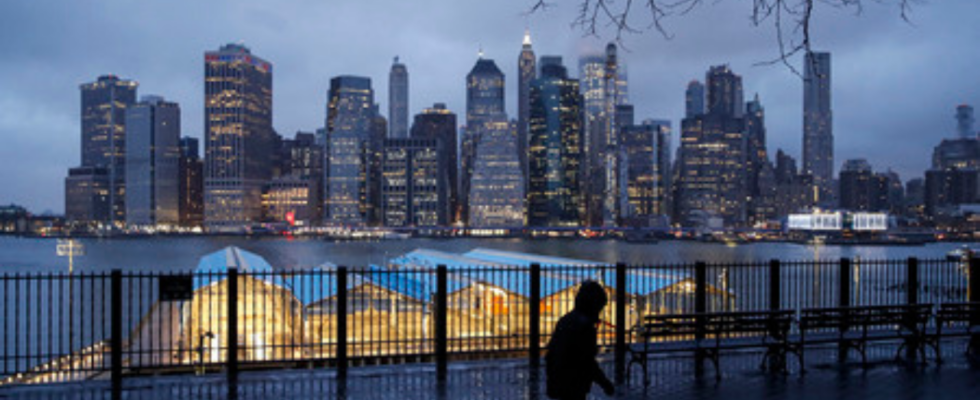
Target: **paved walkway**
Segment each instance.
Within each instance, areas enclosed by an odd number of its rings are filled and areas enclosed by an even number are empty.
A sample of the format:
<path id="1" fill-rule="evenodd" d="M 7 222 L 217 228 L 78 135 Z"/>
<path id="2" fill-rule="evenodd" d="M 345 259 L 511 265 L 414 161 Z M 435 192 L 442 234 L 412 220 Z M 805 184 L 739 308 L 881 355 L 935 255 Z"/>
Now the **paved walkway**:
<path id="1" fill-rule="evenodd" d="M 758 369 L 761 353 L 751 352 L 722 356 L 723 379 L 716 381 L 710 363 L 703 378 L 695 378 L 691 357 L 660 358 L 650 362 L 652 385 L 644 389 L 635 368 L 631 387 L 622 387 L 615 398 L 631 399 L 650 398 L 676 400 L 699 399 L 843 399 L 863 400 L 948 399 L 962 400 L 980 397 L 980 364 L 971 363 L 963 355 L 964 345 L 955 343 L 944 347 L 945 364 L 911 365 L 893 360 L 895 346 L 874 347 L 870 355 L 873 364 L 867 369 L 861 367 L 857 356 L 843 364 L 837 362 L 835 348 L 809 350 L 807 374 L 800 376 L 797 365 L 791 364 L 792 373 L 786 376 L 766 373 Z M 545 399 L 542 381 L 536 380 L 523 359 L 451 364 L 448 381 L 442 390 L 436 382 L 433 365 L 411 365 L 352 368 L 345 391 L 332 370 L 283 370 L 242 373 L 237 398 L 259 400 L 329 398 L 396 400 L 432 399 Z M 126 380 L 124 398 L 141 400 L 162 399 L 228 399 L 228 387 L 222 375 L 203 376 L 166 376 Z M 107 382 L 102 381 L 70 384 L 0 389 L 0 398 L 73 399 L 109 399 Z M 604 366 L 609 371 L 611 364 L 605 361 Z M 601 394 L 592 399 L 605 399 Z"/>

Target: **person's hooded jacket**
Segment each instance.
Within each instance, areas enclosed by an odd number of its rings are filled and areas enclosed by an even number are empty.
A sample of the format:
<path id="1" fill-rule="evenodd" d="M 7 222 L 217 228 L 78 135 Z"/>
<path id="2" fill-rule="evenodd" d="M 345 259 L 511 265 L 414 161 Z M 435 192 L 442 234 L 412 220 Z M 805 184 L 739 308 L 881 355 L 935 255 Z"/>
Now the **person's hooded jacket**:
<path id="1" fill-rule="evenodd" d="M 590 391 L 593 383 L 599 383 L 607 393 L 611 391 L 612 385 L 597 363 L 596 356 L 598 352 L 597 341 L 597 326 L 601 312 L 608 302 L 608 298 L 602 286 L 595 281 L 585 281 L 576 296 L 574 309 L 558 321 L 548 346 L 546 355 L 547 395 L 555 399 L 563 399 L 584 398 Z"/>

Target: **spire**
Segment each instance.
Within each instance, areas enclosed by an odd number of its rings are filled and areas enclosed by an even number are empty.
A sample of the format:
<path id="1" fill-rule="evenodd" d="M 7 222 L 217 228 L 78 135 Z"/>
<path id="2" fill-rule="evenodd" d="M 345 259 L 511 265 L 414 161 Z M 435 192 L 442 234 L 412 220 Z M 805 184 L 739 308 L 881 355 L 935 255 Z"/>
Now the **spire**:
<path id="1" fill-rule="evenodd" d="M 483 52 L 482 44 L 480 44 L 479 47 L 478 53 L 478 57 L 479 59 L 483 59 L 484 55 L 484 50 Z"/>
<path id="2" fill-rule="evenodd" d="M 394 58 L 393 63 L 394 64 L 399 64 L 399 56 L 396 55 Z"/>
<path id="3" fill-rule="evenodd" d="M 530 47 L 532 43 L 531 42 L 530 33 L 528 27 L 527 29 L 526 27 L 523 41 L 523 45 L 526 47 Z"/>

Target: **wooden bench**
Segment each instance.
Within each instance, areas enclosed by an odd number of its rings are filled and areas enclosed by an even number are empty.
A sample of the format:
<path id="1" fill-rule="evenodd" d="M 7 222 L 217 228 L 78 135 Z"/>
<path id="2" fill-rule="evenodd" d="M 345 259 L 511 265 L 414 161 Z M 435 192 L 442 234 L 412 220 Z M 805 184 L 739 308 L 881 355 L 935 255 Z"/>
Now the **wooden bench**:
<path id="1" fill-rule="evenodd" d="M 862 359 L 862 365 L 867 366 L 867 346 L 869 342 L 881 340 L 901 340 L 902 344 L 896 354 L 897 358 L 903 349 L 910 348 L 925 357 L 925 346 L 928 342 L 926 327 L 931 315 L 932 305 L 927 304 L 905 305 L 866 306 L 806 309 L 800 311 L 799 322 L 799 338 L 795 345 L 799 350 L 801 361 L 801 371 L 804 371 L 803 347 L 808 345 L 837 343 L 845 353 L 852 349 L 860 352 Z"/>
<path id="2" fill-rule="evenodd" d="M 627 369 L 627 378 L 634 363 L 640 365 L 644 375 L 644 386 L 649 385 L 647 362 L 651 353 L 656 352 L 661 353 L 685 351 L 693 351 L 710 359 L 715 367 L 716 379 L 721 379 L 720 356 L 722 350 L 750 348 L 765 348 L 766 352 L 761 367 L 776 370 L 786 371 L 786 355 L 790 352 L 796 352 L 789 340 L 789 334 L 793 321 L 793 311 L 760 311 L 758 312 L 733 312 L 675 315 L 647 315 L 633 329 L 633 336 L 640 342 L 629 347 L 630 358 Z M 657 345 L 651 348 L 652 341 Z"/>
<path id="3" fill-rule="evenodd" d="M 980 336 L 980 303 L 975 302 L 971 303 L 946 303 L 939 305 L 935 315 L 935 327 L 926 334 L 926 342 L 934 349 L 937 363 L 942 363 L 940 344 L 942 337 L 972 337 Z M 967 349 L 967 354 L 975 354 L 977 340 L 970 340 Z"/>

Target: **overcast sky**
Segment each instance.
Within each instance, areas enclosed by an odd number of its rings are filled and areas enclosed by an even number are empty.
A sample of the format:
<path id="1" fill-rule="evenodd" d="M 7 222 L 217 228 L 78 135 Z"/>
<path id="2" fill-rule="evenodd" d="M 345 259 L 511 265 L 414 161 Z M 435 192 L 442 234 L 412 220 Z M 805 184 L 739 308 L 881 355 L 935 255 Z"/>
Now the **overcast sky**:
<path id="1" fill-rule="evenodd" d="M 329 78 L 344 74 L 370 76 L 383 113 L 387 111 L 387 76 L 393 56 L 399 55 L 410 73 L 410 112 L 414 114 L 438 101 L 462 115 L 465 105 L 464 79 L 481 49 L 506 73 L 508 114 L 515 116 L 517 59 L 525 26 L 530 28 L 536 55 L 561 55 L 574 75 L 579 54 L 601 48 L 612 32 L 596 40 L 571 27 L 577 0 L 555 0 L 560 6 L 526 17 L 531 0 L 282 0 L 187 0 L 9 0 L 0 2 L 0 175 L 0 204 L 18 203 L 36 212 L 63 212 L 63 183 L 67 169 L 80 163 L 79 85 L 109 73 L 140 82 L 139 95 L 158 94 L 181 104 L 183 135 L 201 137 L 203 128 L 203 53 L 229 42 L 241 42 L 274 65 L 274 126 L 279 133 L 290 137 L 298 130 L 311 131 L 323 125 Z M 851 10 L 821 9 L 815 17 L 813 37 L 816 48 L 833 53 L 833 100 L 836 169 L 848 158 L 867 158 L 876 170 L 895 169 L 905 180 L 922 175 L 939 140 L 955 135 L 954 108 L 959 103 L 980 104 L 980 0 L 934 0 L 915 7 L 910 25 L 900 19 L 896 8 L 870 3 L 859 17 Z M 766 109 L 770 152 L 780 148 L 799 159 L 802 136 L 802 83 L 784 66 L 755 66 L 778 55 L 772 27 L 752 27 L 749 0 L 726 0 L 708 4 L 668 23 L 672 39 L 653 33 L 625 37 L 622 57 L 629 68 L 630 94 L 638 118 L 669 118 L 676 129 L 683 114 L 685 85 L 693 78 L 702 79 L 708 66 L 728 63 L 743 79 L 746 100 L 758 92 Z"/>

